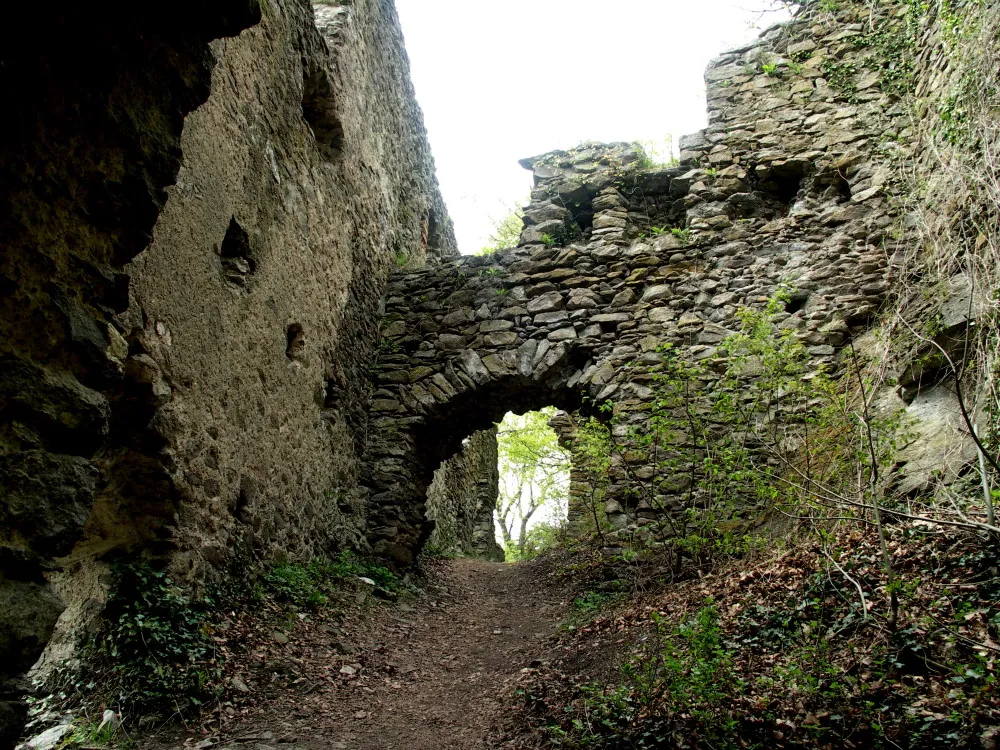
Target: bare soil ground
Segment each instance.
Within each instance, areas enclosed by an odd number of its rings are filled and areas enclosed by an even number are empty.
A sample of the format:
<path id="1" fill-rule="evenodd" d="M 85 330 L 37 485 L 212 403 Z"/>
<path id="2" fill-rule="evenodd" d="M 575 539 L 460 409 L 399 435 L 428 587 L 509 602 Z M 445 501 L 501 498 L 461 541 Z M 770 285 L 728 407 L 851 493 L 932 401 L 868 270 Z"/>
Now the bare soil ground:
<path id="1" fill-rule="evenodd" d="M 510 746 L 490 731 L 499 724 L 502 701 L 524 670 L 545 652 L 558 624 L 568 615 L 570 596 L 542 562 L 507 565 L 468 559 L 434 562 L 423 595 L 403 602 L 366 607 L 335 627 L 319 618 L 303 620 L 288 630 L 288 643 L 269 644 L 268 666 L 255 672 L 259 679 L 244 681 L 249 701 L 221 730 L 180 733 L 144 746 L 164 748 L 292 748 L 359 750 L 474 750 Z"/>

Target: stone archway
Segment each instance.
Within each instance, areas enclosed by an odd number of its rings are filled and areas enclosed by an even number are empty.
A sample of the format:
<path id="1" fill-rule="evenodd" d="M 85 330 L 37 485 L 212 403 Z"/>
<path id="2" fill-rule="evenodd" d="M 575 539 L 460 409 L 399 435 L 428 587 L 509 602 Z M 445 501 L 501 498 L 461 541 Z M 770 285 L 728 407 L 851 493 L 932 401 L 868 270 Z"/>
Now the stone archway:
<path id="1" fill-rule="evenodd" d="M 564 345 L 540 347 L 531 338 L 504 358 L 510 366 L 488 369 L 474 350 L 462 350 L 445 359 L 436 372 L 423 375 L 431 382 L 421 386 L 415 396 L 411 387 L 404 386 L 393 389 L 401 397 L 376 399 L 369 440 L 370 498 L 373 506 L 370 537 L 375 552 L 402 565 L 409 564 L 432 531 L 425 514 L 427 493 L 436 469 L 461 450 L 464 438 L 492 427 L 508 411 L 523 412 L 551 405 L 571 412 L 582 408 L 581 392 L 567 385 L 588 355 L 585 349 Z M 386 365 L 382 377 L 396 373 L 410 373 L 408 369 Z"/>

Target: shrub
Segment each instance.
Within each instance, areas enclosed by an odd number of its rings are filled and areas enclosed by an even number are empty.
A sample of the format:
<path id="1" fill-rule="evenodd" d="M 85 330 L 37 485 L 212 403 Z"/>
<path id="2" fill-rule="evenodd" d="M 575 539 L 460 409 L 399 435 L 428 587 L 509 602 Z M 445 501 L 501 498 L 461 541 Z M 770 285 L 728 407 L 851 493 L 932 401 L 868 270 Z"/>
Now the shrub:
<path id="1" fill-rule="evenodd" d="M 206 616 L 211 600 L 193 600 L 184 595 L 165 572 L 154 570 L 146 561 L 119 565 L 115 570 L 117 585 L 106 609 L 104 629 L 87 651 L 105 678 L 103 689 L 109 702 L 132 714 L 179 712 L 183 715 L 216 696 L 214 685 L 220 673 Z M 89 687 L 96 687 L 102 680 L 95 680 Z"/>
<path id="2" fill-rule="evenodd" d="M 710 600 L 691 618 L 675 625 L 653 612 L 653 633 L 640 654 L 622 668 L 622 683 L 605 688 L 590 683 L 580 688 L 580 698 L 572 704 L 565 722 L 548 727 L 551 737 L 562 746 L 600 748 L 652 748 L 672 746 L 683 738 L 696 746 L 735 747 L 733 733 L 736 723 L 728 708 L 729 698 L 740 686 L 732 674 L 732 655 L 724 645 L 717 607 Z"/>

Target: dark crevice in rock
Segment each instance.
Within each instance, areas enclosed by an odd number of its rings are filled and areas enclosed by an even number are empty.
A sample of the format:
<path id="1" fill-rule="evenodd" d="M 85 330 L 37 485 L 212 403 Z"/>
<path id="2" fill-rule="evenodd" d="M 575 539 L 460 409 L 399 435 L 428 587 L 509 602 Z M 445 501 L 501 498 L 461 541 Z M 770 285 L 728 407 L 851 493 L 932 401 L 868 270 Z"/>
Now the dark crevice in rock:
<path id="1" fill-rule="evenodd" d="M 293 323 L 286 327 L 286 348 L 285 352 L 286 356 L 289 360 L 299 360 L 304 354 L 306 340 L 304 328 L 301 324 Z"/>
<path id="2" fill-rule="evenodd" d="M 253 256 L 249 235 L 237 221 L 234 216 L 230 222 L 219 250 L 224 278 L 230 284 L 240 289 L 247 289 L 250 279 L 257 269 L 257 264 Z"/>
<path id="3" fill-rule="evenodd" d="M 796 313 L 804 309 L 808 300 L 808 295 L 802 294 L 795 294 L 788 299 L 784 306 L 785 311 L 790 314 Z"/>
<path id="4" fill-rule="evenodd" d="M 841 203 L 847 203 L 852 197 L 852 189 L 848 180 L 844 175 L 837 171 L 832 171 L 816 175 L 814 182 L 814 191 L 819 194 L 821 198 L 838 200 Z"/>
<path id="5" fill-rule="evenodd" d="M 805 167 L 801 162 L 792 161 L 784 165 L 774 167 L 769 181 L 762 183 L 761 187 L 771 193 L 782 203 L 789 206 L 793 203 L 801 190 L 805 176 Z"/>
<path id="6" fill-rule="evenodd" d="M 344 129 L 337 113 L 332 87 L 326 70 L 311 70 L 309 65 L 305 63 L 303 74 L 303 92 L 302 105 L 303 115 L 313 132 L 320 153 L 326 161 L 335 162 L 340 158 L 343 148 Z"/>

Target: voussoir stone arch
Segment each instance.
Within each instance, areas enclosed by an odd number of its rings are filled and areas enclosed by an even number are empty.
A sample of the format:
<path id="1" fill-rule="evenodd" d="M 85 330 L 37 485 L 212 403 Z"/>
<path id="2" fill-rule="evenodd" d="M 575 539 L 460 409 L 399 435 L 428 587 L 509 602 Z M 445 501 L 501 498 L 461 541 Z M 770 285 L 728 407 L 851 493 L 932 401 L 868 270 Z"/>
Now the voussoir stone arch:
<path id="1" fill-rule="evenodd" d="M 592 334 L 605 329 L 580 311 L 578 296 L 558 287 L 529 294 L 509 267 L 519 254 L 508 253 L 488 259 L 470 258 L 397 276 L 392 287 L 398 293 L 387 301 L 379 360 L 376 365 L 379 388 L 373 393 L 367 457 L 370 465 L 369 488 L 375 521 L 370 535 L 375 551 L 401 564 L 408 564 L 431 532 L 425 517 L 426 492 L 436 468 L 461 449 L 464 437 L 491 427 L 508 411 L 520 412 L 552 405 L 572 412 L 581 409 L 583 392 L 578 386 L 583 370 L 594 360 L 593 346 L 600 336 L 579 336 L 577 327 L 596 327 Z"/>

